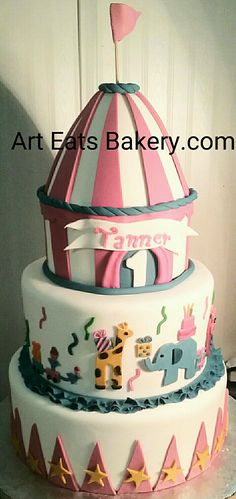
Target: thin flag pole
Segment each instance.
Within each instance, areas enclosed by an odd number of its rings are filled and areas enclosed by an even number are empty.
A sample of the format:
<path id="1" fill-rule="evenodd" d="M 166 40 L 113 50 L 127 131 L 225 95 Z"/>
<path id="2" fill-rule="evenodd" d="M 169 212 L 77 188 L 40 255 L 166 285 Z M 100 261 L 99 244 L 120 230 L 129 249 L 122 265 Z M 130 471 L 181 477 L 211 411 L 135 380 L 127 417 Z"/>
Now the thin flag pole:
<path id="1" fill-rule="evenodd" d="M 120 65 L 119 56 L 118 43 L 130 33 L 132 32 L 134 28 L 138 18 L 141 13 L 137 11 L 131 7 L 125 4 L 121 3 L 110 3 L 110 18 L 112 33 L 113 40 L 115 47 L 115 79 L 117 84 L 120 80 Z"/>
<path id="2" fill-rule="evenodd" d="M 114 43 L 115 49 L 115 75 L 116 83 L 117 83 L 120 81 L 119 68 L 120 70 L 119 65 L 119 58 L 118 43 L 116 42 Z"/>

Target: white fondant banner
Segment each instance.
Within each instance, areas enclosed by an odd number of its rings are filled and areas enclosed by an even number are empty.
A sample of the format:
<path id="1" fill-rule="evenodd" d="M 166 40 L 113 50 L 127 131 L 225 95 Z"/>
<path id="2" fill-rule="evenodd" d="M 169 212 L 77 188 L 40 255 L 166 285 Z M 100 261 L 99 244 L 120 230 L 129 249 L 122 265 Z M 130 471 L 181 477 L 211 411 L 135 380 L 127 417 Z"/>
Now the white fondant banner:
<path id="1" fill-rule="evenodd" d="M 73 240 L 73 233 L 78 230 L 79 234 L 75 234 L 75 239 L 64 250 L 71 250 L 80 248 L 103 249 L 117 251 L 129 251 L 135 249 L 147 249 L 163 247 L 176 254 L 183 253 L 186 248 L 186 237 L 198 235 L 193 229 L 187 225 L 187 216 L 181 221 L 166 219 L 157 219 L 126 223 L 105 221 L 101 219 L 85 219 L 76 221 L 65 226 L 69 231 L 69 240 Z"/>

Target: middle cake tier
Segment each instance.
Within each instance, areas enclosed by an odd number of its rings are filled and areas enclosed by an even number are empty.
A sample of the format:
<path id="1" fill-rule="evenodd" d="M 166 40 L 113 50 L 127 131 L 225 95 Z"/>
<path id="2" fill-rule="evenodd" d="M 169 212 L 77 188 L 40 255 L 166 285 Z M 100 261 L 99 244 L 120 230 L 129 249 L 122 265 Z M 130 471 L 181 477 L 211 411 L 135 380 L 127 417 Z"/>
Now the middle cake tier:
<path id="1" fill-rule="evenodd" d="M 93 294 L 64 288 L 52 283 L 44 274 L 42 268 L 43 259 L 41 259 L 26 267 L 22 280 L 22 289 L 27 332 L 26 342 L 34 370 L 53 386 L 71 392 L 96 398 L 113 399 L 133 399 L 146 398 L 176 391 L 192 383 L 201 375 L 210 354 L 210 345 L 215 319 L 215 310 L 212 304 L 213 288 L 213 277 L 205 266 L 195 260 L 192 274 L 172 288 L 145 294 L 123 295 L 118 296 Z"/>

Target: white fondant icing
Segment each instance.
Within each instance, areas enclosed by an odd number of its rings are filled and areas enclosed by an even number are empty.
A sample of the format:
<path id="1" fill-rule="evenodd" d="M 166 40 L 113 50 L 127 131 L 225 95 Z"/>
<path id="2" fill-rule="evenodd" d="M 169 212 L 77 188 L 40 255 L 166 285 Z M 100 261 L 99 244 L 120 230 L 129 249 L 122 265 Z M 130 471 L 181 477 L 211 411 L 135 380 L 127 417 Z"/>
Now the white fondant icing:
<path id="1" fill-rule="evenodd" d="M 70 264 L 72 280 L 91 285 L 95 285 L 95 264 L 94 259 L 95 257 L 93 249 L 87 249 L 81 248 L 83 249 L 74 249 L 70 250 Z M 70 242 L 71 235 L 71 231 L 68 229 L 68 242 Z"/>
<path id="2" fill-rule="evenodd" d="M 71 203 L 86 205 L 90 206 L 94 187 L 94 181 L 97 170 L 97 165 L 100 148 L 103 126 L 105 118 L 112 98 L 112 94 L 105 94 L 99 103 L 90 126 L 88 131 L 87 136 L 91 136 L 96 137 L 98 148 L 91 150 L 87 148 L 82 151 L 81 157 L 71 197 Z"/>
<path id="3" fill-rule="evenodd" d="M 195 262 L 196 267 L 192 275 L 176 287 L 163 291 L 144 294 L 111 296 L 87 293 L 61 287 L 54 284 L 45 277 L 42 271 L 42 258 L 27 267 L 23 273 L 22 287 L 25 317 L 29 321 L 30 335 L 30 341 L 38 341 L 41 345 L 43 367 L 50 367 L 48 360 L 51 347 L 56 347 L 59 352 L 60 367 L 58 369 L 62 375 L 73 371 L 75 366 L 80 366 L 82 378 L 74 385 L 62 380 L 59 386 L 77 393 L 108 398 L 125 398 L 130 395 L 127 385 L 129 378 L 135 374 L 136 368 L 141 368 L 141 374 L 134 384 L 133 398 L 153 396 L 175 390 L 187 384 L 195 378 L 188 380 L 184 379 L 184 370 L 179 369 L 178 381 L 167 386 L 162 386 L 163 371 L 148 372 L 144 370 L 144 360 L 135 357 L 136 340 L 147 335 L 152 336 L 152 358 L 157 350 L 161 345 L 178 342 L 177 335 L 184 317 L 184 307 L 193 303 L 193 314 L 196 327 L 196 333 L 193 338 L 197 343 L 197 350 L 205 346 L 208 319 L 210 312 L 210 308 L 203 319 L 206 295 L 211 297 L 213 292 L 213 279 L 211 274 L 205 266 L 199 262 Z M 94 373 L 97 350 L 92 336 L 92 332 L 99 329 L 106 329 L 108 336 L 115 337 L 115 326 L 126 321 L 133 332 L 133 336 L 128 338 L 124 345 L 122 364 L 123 368 L 123 386 L 121 390 L 111 390 L 109 382 L 106 390 L 95 390 L 95 378 Z M 75 348 L 73 357 L 68 352 L 68 346 L 71 342 L 71 332 L 76 332 L 79 339 L 79 345 Z M 92 316 L 96 319 L 90 329 L 91 333 L 89 341 L 85 340 L 84 326 Z M 164 305 L 168 320 L 161 325 L 161 333 L 157 335 L 157 325 L 162 319 L 162 309 Z M 39 328 L 42 306 L 46 308 L 47 319 L 43 324 L 43 329 Z M 197 371 L 195 377 L 199 375 L 201 371 Z"/>
<path id="4" fill-rule="evenodd" d="M 176 199 L 184 197 L 184 193 L 173 159 L 165 142 L 163 150 L 160 144 L 162 136 L 161 131 L 158 126 L 151 114 L 143 102 L 133 93 L 132 97 L 140 112 L 146 122 L 150 132 L 150 136 L 154 136 L 158 137 L 159 141 L 159 146 L 157 150 L 163 165 L 167 179 L 174 197 Z"/>
<path id="5" fill-rule="evenodd" d="M 124 150 L 120 147 L 119 151 L 121 184 L 122 190 L 123 206 L 146 206 L 148 203 L 148 198 L 143 166 L 139 150 Z M 118 110 L 118 132 L 120 138 L 126 136 L 134 138 L 135 134 L 135 128 L 133 119 L 131 115 L 130 110 L 125 97 L 120 94 L 118 100 L 119 105 Z"/>
<path id="6" fill-rule="evenodd" d="M 61 164 L 64 157 L 67 153 L 67 149 L 65 147 L 62 152 L 58 161 L 57 162 L 56 167 L 52 176 L 47 192 L 49 197 L 56 177 Z M 82 118 L 82 115 L 80 115 L 80 117 L 77 122 L 77 119 L 75 123 L 75 124 L 71 132 L 71 135 L 73 135 Z"/>
<path id="7" fill-rule="evenodd" d="M 51 460 L 56 437 L 60 435 L 69 458 L 73 470 L 78 483 L 82 484 L 90 455 L 96 442 L 100 443 L 111 482 L 116 489 L 120 486 L 136 439 L 140 441 L 151 483 L 154 486 L 162 466 L 166 452 L 173 435 L 176 439 L 181 468 L 186 476 L 190 467 L 198 433 L 202 422 L 205 422 L 208 444 L 210 450 L 212 445 L 218 408 L 224 406 L 226 374 L 219 380 L 214 387 L 207 391 L 200 391 L 197 397 L 177 403 L 164 405 L 154 409 L 148 409 L 132 414 L 124 414 L 114 413 L 104 414 L 93 412 L 74 411 L 55 404 L 41 396 L 37 395 L 26 388 L 18 369 L 19 350 L 13 357 L 10 367 L 10 383 L 13 409 L 18 408 L 22 425 L 23 440 L 27 451 L 29 443 L 30 431 L 33 424 L 37 424 L 41 443 L 47 469 Z"/>
<path id="8" fill-rule="evenodd" d="M 45 227 L 45 231 L 46 239 L 45 237 L 47 249 L 47 255 L 48 265 L 50 269 L 53 273 L 55 273 L 55 269 L 53 255 L 52 247 L 51 234 L 50 225 L 50 221 L 45 219 L 44 221 Z"/>
<path id="9" fill-rule="evenodd" d="M 139 251 L 136 253 L 131 257 L 126 260 L 126 267 L 127 267 L 133 270 L 133 287 L 141 286 L 145 286 L 146 282 L 146 276 L 147 256 L 147 252 L 145 251 Z"/>

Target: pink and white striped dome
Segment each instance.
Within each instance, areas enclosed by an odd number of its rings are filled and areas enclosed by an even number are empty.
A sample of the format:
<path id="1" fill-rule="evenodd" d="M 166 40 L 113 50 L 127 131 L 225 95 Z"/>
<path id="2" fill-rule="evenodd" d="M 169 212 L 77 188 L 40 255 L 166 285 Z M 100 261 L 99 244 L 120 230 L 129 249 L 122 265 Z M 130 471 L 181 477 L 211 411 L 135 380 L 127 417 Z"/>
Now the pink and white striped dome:
<path id="1" fill-rule="evenodd" d="M 91 99 L 73 124 L 67 135 L 77 138 L 81 133 L 87 140 L 90 135 L 97 139 L 97 148 L 93 150 L 78 148 L 74 150 L 68 150 L 64 148 L 57 154 L 45 188 L 46 194 L 55 199 L 79 205 L 116 207 L 151 206 L 159 203 L 172 201 L 189 195 L 189 190 L 184 177 L 176 154 L 170 155 L 170 144 L 167 139 L 164 150 L 139 149 L 125 150 L 120 147 L 115 150 L 107 150 L 107 132 L 115 132 L 119 134 L 120 144 L 123 136 L 130 136 L 135 142 L 135 135 L 136 131 L 139 137 L 147 136 L 143 142 L 144 146 L 150 136 L 157 136 L 160 142 L 162 136 L 169 136 L 159 116 L 145 97 L 138 90 L 134 93 L 107 93 L 100 90 Z"/>
<path id="2" fill-rule="evenodd" d="M 43 268 L 47 276 L 61 285 L 96 292 L 107 290 L 137 288 L 141 290 L 161 284 L 169 283 L 188 269 L 188 237 L 194 233 L 189 227 L 192 211 L 192 203 L 196 196 L 187 186 L 177 156 L 170 153 L 171 146 L 167 138 L 164 149 L 154 150 L 150 148 L 150 137 L 157 137 L 160 143 L 168 134 L 160 118 L 148 101 L 139 91 L 139 87 L 134 84 L 102 84 L 73 124 L 66 137 L 63 147 L 56 157 L 46 185 L 38 190 L 45 226 L 46 248 L 47 260 Z M 119 138 L 119 147 L 115 149 L 108 149 L 107 139 L 109 132 L 114 139 L 114 132 Z M 142 139 L 143 146 L 136 147 L 136 138 Z M 83 137 L 82 147 L 79 143 L 78 137 Z M 74 141 L 78 146 L 69 149 Z M 132 139 L 133 149 L 129 148 Z"/>

